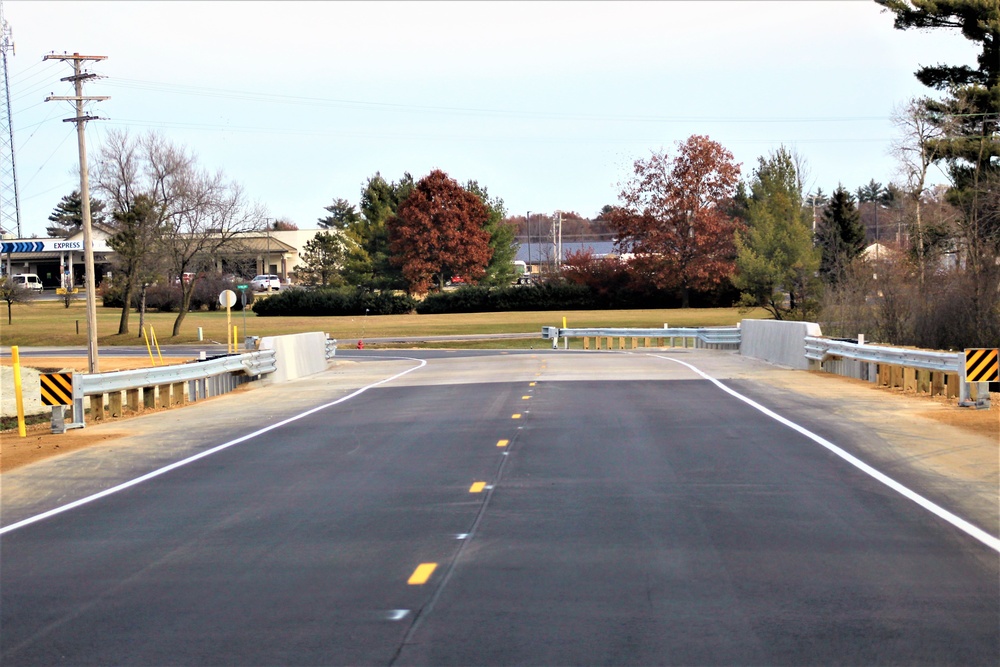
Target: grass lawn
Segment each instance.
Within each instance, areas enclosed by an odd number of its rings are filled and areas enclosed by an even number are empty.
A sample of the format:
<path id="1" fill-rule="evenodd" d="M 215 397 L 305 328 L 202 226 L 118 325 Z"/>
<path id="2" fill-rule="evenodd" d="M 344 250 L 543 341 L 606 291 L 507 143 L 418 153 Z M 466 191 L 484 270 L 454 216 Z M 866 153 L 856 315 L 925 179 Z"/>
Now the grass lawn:
<path id="1" fill-rule="evenodd" d="M 260 317 L 248 310 L 244 328 L 244 312 L 236 310 L 231 315 L 231 325 L 238 327 L 237 341 L 247 335 L 262 336 L 322 331 L 341 341 L 400 336 L 538 332 L 541 345 L 541 326 L 561 326 L 564 316 L 569 327 L 661 327 L 666 323 L 673 327 L 733 325 L 743 319 L 770 319 L 764 310 L 744 311 L 733 309 L 669 309 L 482 313 L 451 315 L 408 315 L 333 317 Z M 67 310 L 61 302 L 38 301 L 12 306 L 12 324 L 7 324 L 6 311 L 0 319 L 0 344 L 7 346 L 86 346 L 86 308 L 83 300 L 77 300 Z M 188 312 L 177 337 L 171 336 L 176 313 L 147 313 L 145 319 L 147 334 L 152 330 L 161 345 L 197 342 L 199 326 L 205 339 L 226 343 L 226 312 Z M 121 310 L 97 306 L 99 346 L 142 345 L 138 314 L 133 312 L 130 317 L 130 335 L 117 335 Z M 534 341 L 497 341 L 489 347 L 529 347 Z"/>

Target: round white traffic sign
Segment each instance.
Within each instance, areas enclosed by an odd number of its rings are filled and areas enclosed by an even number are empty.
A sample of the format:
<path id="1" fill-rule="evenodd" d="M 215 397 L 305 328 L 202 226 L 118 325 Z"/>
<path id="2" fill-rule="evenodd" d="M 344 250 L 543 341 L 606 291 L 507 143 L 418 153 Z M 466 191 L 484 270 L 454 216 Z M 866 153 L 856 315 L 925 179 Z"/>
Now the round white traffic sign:
<path id="1" fill-rule="evenodd" d="M 236 302 L 236 295 L 234 291 L 230 290 L 225 290 L 220 293 L 219 297 L 219 301 L 220 305 L 228 308 L 234 306 Z"/>

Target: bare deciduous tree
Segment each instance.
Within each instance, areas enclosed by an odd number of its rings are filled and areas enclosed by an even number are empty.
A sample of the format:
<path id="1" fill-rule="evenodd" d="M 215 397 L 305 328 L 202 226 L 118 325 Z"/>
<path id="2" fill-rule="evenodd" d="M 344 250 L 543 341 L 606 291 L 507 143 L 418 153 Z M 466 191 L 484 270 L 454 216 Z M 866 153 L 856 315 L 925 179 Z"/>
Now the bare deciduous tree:
<path id="1" fill-rule="evenodd" d="M 893 141 L 891 150 L 899 161 L 901 174 L 905 183 L 905 191 L 914 204 L 914 227 L 917 244 L 916 253 L 919 270 L 918 274 L 921 285 L 926 279 L 926 241 L 922 216 L 922 201 L 927 188 L 927 178 L 930 167 L 940 158 L 939 141 L 943 133 L 941 127 L 931 122 L 924 99 L 913 98 L 892 112 L 892 121 L 902 135 Z"/>
<path id="2" fill-rule="evenodd" d="M 136 139 L 123 132 L 111 132 L 94 167 L 94 182 L 112 207 L 121 241 L 140 238 L 142 242 L 121 244 L 130 257 L 123 264 L 123 313 L 118 333 L 128 333 L 128 315 L 134 290 L 149 282 L 159 267 L 165 267 L 169 278 L 177 279 L 182 291 L 181 306 L 173 327 L 173 336 L 178 335 L 193 295 L 198 272 L 211 269 L 221 248 L 237 252 L 241 234 L 263 228 L 266 212 L 261 205 L 250 203 L 241 187 L 226 180 L 221 171 L 210 173 L 198 167 L 194 154 L 153 132 Z M 191 281 L 180 280 L 187 273 L 196 274 Z"/>
<path id="3" fill-rule="evenodd" d="M 34 297 L 33 293 L 28 289 L 17 283 L 10 276 L 2 276 L 0 279 L 0 300 L 6 302 L 8 313 L 8 325 L 12 324 L 12 305 L 16 303 L 29 303 Z"/>
<path id="4" fill-rule="evenodd" d="M 250 202 L 241 186 L 226 181 L 220 171 L 213 174 L 194 170 L 185 180 L 179 209 L 168 218 L 163 237 L 167 259 L 173 275 L 180 277 L 187 273 L 195 274 L 190 281 L 180 280 L 182 294 L 181 305 L 173 326 L 172 336 L 177 336 L 191 301 L 198 273 L 212 269 L 217 255 L 224 248 L 230 252 L 237 252 L 242 236 L 249 232 L 261 229 L 265 223 L 266 211 L 260 204 Z"/>

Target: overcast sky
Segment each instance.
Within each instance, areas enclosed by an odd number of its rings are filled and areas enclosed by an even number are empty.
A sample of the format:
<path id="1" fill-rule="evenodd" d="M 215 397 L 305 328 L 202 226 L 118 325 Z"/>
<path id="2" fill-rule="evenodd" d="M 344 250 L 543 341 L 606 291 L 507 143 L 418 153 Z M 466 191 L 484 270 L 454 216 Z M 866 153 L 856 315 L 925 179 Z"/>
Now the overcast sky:
<path id="1" fill-rule="evenodd" d="M 438 167 L 462 183 L 473 178 L 504 200 L 509 213 L 575 211 L 588 217 L 615 201 L 634 161 L 700 133 L 728 147 L 748 177 L 759 158 L 783 144 L 806 158 L 810 191 L 894 180 L 896 166 L 888 147 L 896 132 L 889 119 L 894 106 L 928 92 L 912 75 L 920 64 L 974 64 L 975 48 L 956 31 L 897 31 L 878 5 L 868 0 L 808 2 L 210 2 L 125 2 L 4 0 L 2 5 L 16 47 L 8 66 L 23 236 L 44 236 L 47 218 L 62 197 L 79 188 L 77 146 L 70 102 L 43 102 L 46 95 L 72 95 L 69 64 L 41 59 L 50 52 L 108 56 L 87 68 L 105 78 L 87 83 L 85 95 L 110 95 L 110 100 L 88 106 L 88 111 L 105 119 L 87 124 L 88 151 L 94 156 L 111 127 L 137 134 L 154 131 L 195 153 L 205 169 L 220 169 L 266 207 L 271 215 L 311 229 L 336 197 L 357 204 L 363 183 L 376 172 L 393 181 L 408 171 L 417 179 Z"/>

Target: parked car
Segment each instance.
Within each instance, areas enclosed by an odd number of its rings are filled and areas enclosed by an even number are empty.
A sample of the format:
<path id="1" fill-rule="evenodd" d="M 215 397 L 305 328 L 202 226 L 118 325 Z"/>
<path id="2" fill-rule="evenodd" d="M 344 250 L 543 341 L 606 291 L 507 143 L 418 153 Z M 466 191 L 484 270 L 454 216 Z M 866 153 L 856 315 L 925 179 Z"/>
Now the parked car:
<path id="1" fill-rule="evenodd" d="M 254 277 L 250 283 L 252 290 L 260 292 L 280 289 L 280 279 L 277 275 L 269 274 L 262 274 Z"/>
<path id="2" fill-rule="evenodd" d="M 43 291 L 43 286 L 38 274 L 28 273 L 13 275 L 12 277 L 14 284 L 19 285 L 27 289 L 37 291 Z"/>

